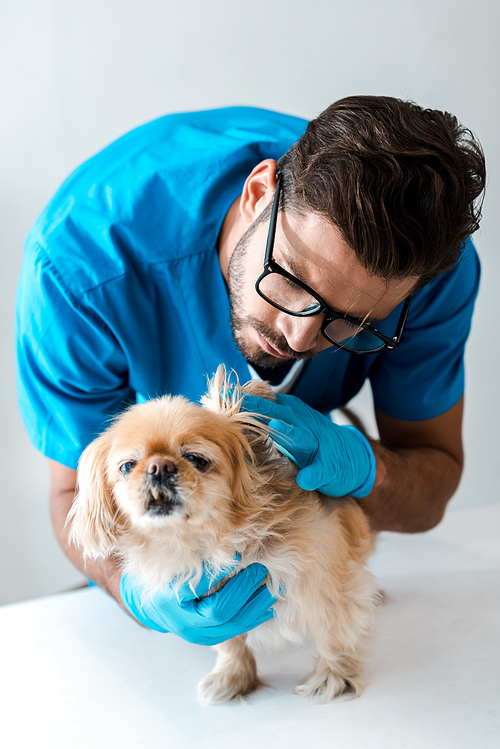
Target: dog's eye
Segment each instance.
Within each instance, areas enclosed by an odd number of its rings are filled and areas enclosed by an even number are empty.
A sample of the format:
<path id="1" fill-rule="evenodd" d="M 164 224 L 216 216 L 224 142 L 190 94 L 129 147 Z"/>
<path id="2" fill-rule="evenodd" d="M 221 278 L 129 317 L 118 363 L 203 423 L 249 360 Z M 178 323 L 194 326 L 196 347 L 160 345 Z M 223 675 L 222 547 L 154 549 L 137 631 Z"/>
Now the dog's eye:
<path id="1" fill-rule="evenodd" d="M 136 464 L 136 462 L 134 461 L 129 461 L 122 464 L 119 469 L 122 474 L 126 475 L 130 473 Z"/>
<path id="2" fill-rule="evenodd" d="M 202 457 L 198 455 L 194 454 L 186 454 L 184 457 L 195 466 L 198 470 L 202 470 L 206 469 L 209 465 L 209 461 Z"/>

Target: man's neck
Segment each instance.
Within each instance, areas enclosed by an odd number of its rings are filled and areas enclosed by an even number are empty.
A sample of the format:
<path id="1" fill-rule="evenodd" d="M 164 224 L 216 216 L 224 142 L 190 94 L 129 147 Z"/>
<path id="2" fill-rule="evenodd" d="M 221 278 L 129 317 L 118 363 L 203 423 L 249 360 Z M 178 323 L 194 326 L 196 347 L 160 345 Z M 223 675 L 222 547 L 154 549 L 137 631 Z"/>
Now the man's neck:
<path id="1" fill-rule="evenodd" d="M 286 363 L 280 366 L 271 368 L 258 365 L 252 364 L 253 368 L 262 379 L 268 381 L 272 385 L 277 385 L 281 383 L 288 373 L 294 362 L 292 361 L 287 361 Z"/>

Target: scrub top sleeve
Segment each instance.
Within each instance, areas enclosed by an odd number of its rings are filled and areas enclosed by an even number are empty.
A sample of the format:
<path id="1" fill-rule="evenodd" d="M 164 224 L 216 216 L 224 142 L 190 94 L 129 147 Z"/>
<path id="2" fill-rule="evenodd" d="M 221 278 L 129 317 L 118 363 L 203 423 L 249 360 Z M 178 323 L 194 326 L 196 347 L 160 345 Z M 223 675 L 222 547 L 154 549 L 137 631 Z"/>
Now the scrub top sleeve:
<path id="1" fill-rule="evenodd" d="M 444 274 L 415 295 L 400 349 L 386 352 L 380 356 L 370 376 L 375 408 L 387 415 L 398 419 L 416 421 L 432 418 L 445 412 L 454 406 L 463 395 L 465 382 L 464 367 L 464 349 L 470 331 L 473 309 L 479 286 L 480 272 L 479 259 L 472 243 L 468 240 L 460 262 L 454 269 Z"/>
<path id="2" fill-rule="evenodd" d="M 71 468 L 76 468 L 79 457 L 86 446 L 105 427 L 110 416 L 135 401 L 135 395 L 128 383 L 128 367 L 123 353 L 112 333 L 90 308 L 85 308 L 84 297 L 76 298 L 71 295 L 44 254 L 40 253 L 34 258 L 30 252 L 24 262 L 21 272 L 16 303 L 17 382 L 20 410 L 32 442 L 46 456 Z"/>

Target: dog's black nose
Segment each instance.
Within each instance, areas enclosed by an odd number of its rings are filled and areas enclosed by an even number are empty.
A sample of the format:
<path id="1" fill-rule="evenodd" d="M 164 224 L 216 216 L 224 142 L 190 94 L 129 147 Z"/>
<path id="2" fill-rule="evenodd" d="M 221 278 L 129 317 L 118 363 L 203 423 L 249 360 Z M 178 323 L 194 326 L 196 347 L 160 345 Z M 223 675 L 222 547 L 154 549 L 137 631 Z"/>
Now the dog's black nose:
<path id="1" fill-rule="evenodd" d="M 170 460 L 166 458 L 153 458 L 147 468 L 147 473 L 153 478 L 160 479 L 173 476 L 177 471 L 177 466 Z"/>

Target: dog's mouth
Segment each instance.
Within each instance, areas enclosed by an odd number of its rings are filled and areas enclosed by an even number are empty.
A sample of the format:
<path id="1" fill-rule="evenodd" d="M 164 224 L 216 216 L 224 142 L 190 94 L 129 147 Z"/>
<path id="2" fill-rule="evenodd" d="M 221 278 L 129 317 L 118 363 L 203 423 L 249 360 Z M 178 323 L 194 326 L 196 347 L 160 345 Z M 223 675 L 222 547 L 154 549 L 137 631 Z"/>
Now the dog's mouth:
<path id="1" fill-rule="evenodd" d="M 148 497 L 146 503 L 146 510 L 149 515 L 157 517 L 160 516 L 166 516 L 170 515 L 181 508 L 181 503 L 177 497 L 162 493 L 161 493 L 156 496 L 152 492 L 148 492 Z"/>
<path id="2" fill-rule="evenodd" d="M 169 516 L 182 507 L 182 502 L 178 495 L 176 487 L 171 484 L 157 484 L 154 482 L 148 482 L 146 498 L 146 511 L 149 515 L 154 517 Z"/>

